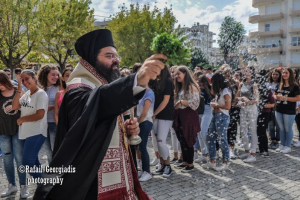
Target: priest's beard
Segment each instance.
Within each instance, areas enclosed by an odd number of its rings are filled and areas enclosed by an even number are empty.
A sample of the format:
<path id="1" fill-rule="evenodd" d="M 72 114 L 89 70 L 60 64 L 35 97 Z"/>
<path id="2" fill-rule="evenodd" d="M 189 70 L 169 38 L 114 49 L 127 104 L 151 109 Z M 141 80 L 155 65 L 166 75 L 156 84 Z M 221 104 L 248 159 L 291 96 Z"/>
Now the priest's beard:
<path id="1" fill-rule="evenodd" d="M 121 74 L 119 70 L 119 64 L 116 62 L 112 63 L 110 66 L 105 64 L 98 60 L 97 59 L 95 66 L 96 71 L 104 77 L 109 83 L 120 78 L 121 76 Z M 116 68 L 114 71 L 113 66 L 117 66 L 117 70 Z"/>

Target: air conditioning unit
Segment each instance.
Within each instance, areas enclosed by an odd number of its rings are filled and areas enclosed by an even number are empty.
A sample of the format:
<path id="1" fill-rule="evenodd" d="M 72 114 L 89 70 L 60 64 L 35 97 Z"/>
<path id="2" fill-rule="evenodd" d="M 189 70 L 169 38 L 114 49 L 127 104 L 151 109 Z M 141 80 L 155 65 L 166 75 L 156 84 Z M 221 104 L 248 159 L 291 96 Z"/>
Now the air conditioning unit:
<path id="1" fill-rule="evenodd" d="M 282 35 L 281 38 L 286 38 L 286 35 Z"/>
<path id="2" fill-rule="evenodd" d="M 285 51 L 281 51 L 280 53 L 281 55 L 285 55 L 287 53 Z"/>

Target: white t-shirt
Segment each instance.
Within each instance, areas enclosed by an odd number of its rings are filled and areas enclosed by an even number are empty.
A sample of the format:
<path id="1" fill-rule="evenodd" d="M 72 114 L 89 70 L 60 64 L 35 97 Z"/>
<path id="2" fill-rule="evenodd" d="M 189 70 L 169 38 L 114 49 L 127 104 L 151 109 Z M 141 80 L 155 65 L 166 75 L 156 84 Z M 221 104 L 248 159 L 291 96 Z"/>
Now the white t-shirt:
<path id="1" fill-rule="evenodd" d="M 21 106 L 21 117 L 27 116 L 31 115 L 36 114 L 37 110 L 44 109 L 45 111 L 44 117 L 40 120 L 33 122 L 23 122 L 19 127 L 19 139 L 25 139 L 29 137 L 41 134 L 46 137 L 47 137 L 47 119 L 48 101 L 48 97 L 45 91 L 41 89 L 37 89 L 39 90 L 32 95 L 30 95 L 30 90 L 29 90 L 20 98 L 19 102 Z"/>
<path id="2" fill-rule="evenodd" d="M 222 92 L 221 93 L 221 97 L 220 95 L 219 100 L 217 95 L 216 94 L 215 101 L 216 102 L 221 105 L 225 105 L 225 99 L 224 97 L 226 94 L 230 96 L 231 98 L 231 93 L 229 89 L 228 88 L 224 88 Z M 229 110 L 227 110 L 219 108 L 223 113 L 229 116 Z M 218 101 L 216 100 L 218 99 Z"/>

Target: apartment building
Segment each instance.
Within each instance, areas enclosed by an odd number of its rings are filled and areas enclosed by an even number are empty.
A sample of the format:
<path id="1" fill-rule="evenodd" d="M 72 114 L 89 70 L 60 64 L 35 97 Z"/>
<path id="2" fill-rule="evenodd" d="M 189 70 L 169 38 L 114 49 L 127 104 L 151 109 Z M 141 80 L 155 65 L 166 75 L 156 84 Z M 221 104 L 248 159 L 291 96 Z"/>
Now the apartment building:
<path id="1" fill-rule="evenodd" d="M 300 68 L 300 0 L 252 0 L 252 5 L 254 8 L 258 8 L 258 12 L 254 13 L 249 16 L 249 23 L 258 24 L 257 29 L 249 32 L 249 38 L 253 39 L 257 39 L 257 45 L 251 46 L 248 50 L 249 53 L 256 54 L 259 66 L 266 68 L 272 68 L 281 66 L 286 67 Z"/>
<path id="2" fill-rule="evenodd" d="M 201 51 L 205 54 L 207 59 L 210 60 L 210 53 L 213 47 L 213 43 L 216 42 L 213 38 L 214 35 L 217 35 L 209 30 L 209 25 L 200 25 L 199 21 L 191 27 L 183 27 L 182 29 L 184 32 L 184 34 L 191 43 L 193 48 L 197 48 L 202 50 Z"/>

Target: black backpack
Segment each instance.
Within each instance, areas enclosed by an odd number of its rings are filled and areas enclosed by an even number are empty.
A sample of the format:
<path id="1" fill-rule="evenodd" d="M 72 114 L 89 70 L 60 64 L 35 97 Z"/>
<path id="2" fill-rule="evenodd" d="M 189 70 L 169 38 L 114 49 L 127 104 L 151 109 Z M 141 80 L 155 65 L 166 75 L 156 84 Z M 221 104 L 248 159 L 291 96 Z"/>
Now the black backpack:
<path id="1" fill-rule="evenodd" d="M 200 94 L 200 99 L 199 108 L 198 106 L 197 111 L 199 115 L 204 113 L 205 104 L 205 100 L 203 96 Z"/>

